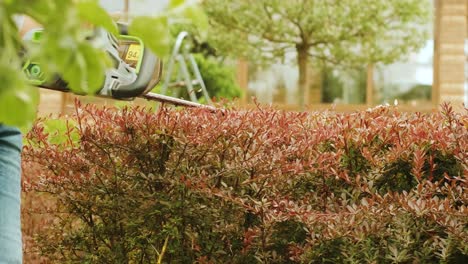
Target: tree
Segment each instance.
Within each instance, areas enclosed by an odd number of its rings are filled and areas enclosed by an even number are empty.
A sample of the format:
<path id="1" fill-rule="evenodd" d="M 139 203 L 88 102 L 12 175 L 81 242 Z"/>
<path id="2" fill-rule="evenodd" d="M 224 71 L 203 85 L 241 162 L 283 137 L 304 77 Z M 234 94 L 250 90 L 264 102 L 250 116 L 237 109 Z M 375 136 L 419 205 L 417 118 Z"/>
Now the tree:
<path id="1" fill-rule="evenodd" d="M 301 107 L 308 103 L 308 70 L 310 59 L 322 60 L 332 64 L 360 65 L 377 62 L 390 63 L 421 47 L 427 34 L 425 26 L 429 20 L 430 6 L 426 1 L 414 0 L 286 0 L 205 0 L 203 4 L 213 30 L 211 35 L 219 50 L 251 58 L 282 59 L 293 50 L 296 54 L 296 60 L 299 70 L 299 95 Z"/>
<path id="2" fill-rule="evenodd" d="M 117 35 L 117 28 L 112 19 L 100 5 L 98 0 L 9 0 L 0 2 L 0 84 L 0 124 L 13 125 L 25 129 L 30 126 L 35 117 L 38 100 L 38 90 L 28 83 L 22 70 L 23 56 L 26 47 L 29 58 L 40 63 L 50 75 L 59 74 L 69 85 L 72 91 L 82 94 L 95 94 L 101 87 L 104 80 L 105 71 L 111 64 L 107 54 L 87 41 L 87 32 L 89 25 L 102 27 Z M 134 18 L 129 26 L 129 33 L 142 39 L 144 43 L 158 55 L 163 57 L 169 50 L 170 38 L 169 25 L 175 21 L 184 20 L 189 20 L 202 26 L 206 24 L 204 14 L 195 6 L 183 0 L 170 0 L 167 10 L 163 12 L 150 17 L 140 17 Z M 30 17 L 43 26 L 44 32 L 41 42 L 33 47 L 20 38 L 14 19 L 14 15 L 24 15 Z"/>

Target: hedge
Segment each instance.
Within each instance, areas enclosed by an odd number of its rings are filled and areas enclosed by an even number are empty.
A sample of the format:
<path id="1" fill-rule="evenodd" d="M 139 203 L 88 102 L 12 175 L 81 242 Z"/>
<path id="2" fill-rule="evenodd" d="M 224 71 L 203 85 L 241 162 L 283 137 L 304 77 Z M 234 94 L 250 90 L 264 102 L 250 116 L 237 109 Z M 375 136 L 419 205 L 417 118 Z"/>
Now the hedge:
<path id="1" fill-rule="evenodd" d="M 263 107 L 253 110 L 228 109 L 214 113 L 201 109 L 177 109 L 161 108 L 157 111 L 138 107 L 119 110 L 78 104 L 75 115 L 55 121 L 44 119 L 38 121 L 28 136 L 24 154 L 24 190 L 26 195 L 54 202 L 45 208 L 28 208 L 25 218 L 47 213 L 37 234 L 25 234 L 34 238 L 31 249 L 54 263 L 468 263 L 468 211 L 467 207 L 468 143 L 468 112 L 457 113 L 447 104 L 440 111 L 428 114 L 399 112 L 396 107 L 379 107 L 349 114 L 330 112 L 288 112 Z"/>

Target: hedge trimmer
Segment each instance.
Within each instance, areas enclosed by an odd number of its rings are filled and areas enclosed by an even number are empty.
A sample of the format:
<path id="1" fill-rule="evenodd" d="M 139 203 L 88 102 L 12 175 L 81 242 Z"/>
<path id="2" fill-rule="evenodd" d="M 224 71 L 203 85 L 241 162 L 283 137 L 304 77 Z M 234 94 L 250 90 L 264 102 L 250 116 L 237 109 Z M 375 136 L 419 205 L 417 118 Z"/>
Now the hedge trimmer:
<path id="1" fill-rule="evenodd" d="M 138 97 L 148 100 L 161 102 L 179 106 L 194 107 L 200 107 L 214 110 L 217 109 L 211 106 L 150 92 L 160 81 L 162 74 L 162 61 L 148 48 L 144 44 L 140 38 L 128 35 L 127 26 L 119 23 L 120 35 L 117 37 L 102 28 L 95 28 L 92 35 L 88 40 L 99 44 L 107 53 L 111 59 L 113 64 L 105 73 L 105 80 L 103 86 L 95 95 L 101 97 L 110 98 L 120 100 L 133 100 Z M 23 65 L 23 70 L 31 83 L 37 87 L 64 92 L 71 92 L 66 82 L 57 75 L 51 80 L 46 80 L 45 76 L 40 64 L 28 61 Z M 43 33 L 42 29 L 35 29 L 24 36 L 25 41 L 40 42 Z"/>

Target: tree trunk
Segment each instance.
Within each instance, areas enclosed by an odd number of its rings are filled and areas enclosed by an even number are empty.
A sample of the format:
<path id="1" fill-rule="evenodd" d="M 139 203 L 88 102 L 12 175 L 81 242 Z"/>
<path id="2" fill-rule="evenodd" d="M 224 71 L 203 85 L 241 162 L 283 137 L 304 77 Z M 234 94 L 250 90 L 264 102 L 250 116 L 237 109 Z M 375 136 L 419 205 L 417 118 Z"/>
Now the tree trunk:
<path id="1" fill-rule="evenodd" d="M 298 93 L 299 101 L 300 110 L 304 110 L 306 105 L 309 104 L 310 91 L 309 82 L 308 59 L 308 47 L 304 45 L 297 45 L 296 47 L 297 55 L 297 59 L 299 71 Z"/>

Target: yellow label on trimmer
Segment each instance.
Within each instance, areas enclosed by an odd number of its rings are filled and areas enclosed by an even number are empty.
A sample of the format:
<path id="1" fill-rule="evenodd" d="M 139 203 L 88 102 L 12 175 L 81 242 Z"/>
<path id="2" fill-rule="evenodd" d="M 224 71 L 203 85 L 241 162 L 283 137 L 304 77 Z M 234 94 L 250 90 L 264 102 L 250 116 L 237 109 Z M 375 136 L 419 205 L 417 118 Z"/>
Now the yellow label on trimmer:
<path id="1" fill-rule="evenodd" d="M 137 61 L 141 58 L 140 57 L 141 48 L 139 44 L 131 44 L 128 49 L 125 60 L 128 61 Z"/>

